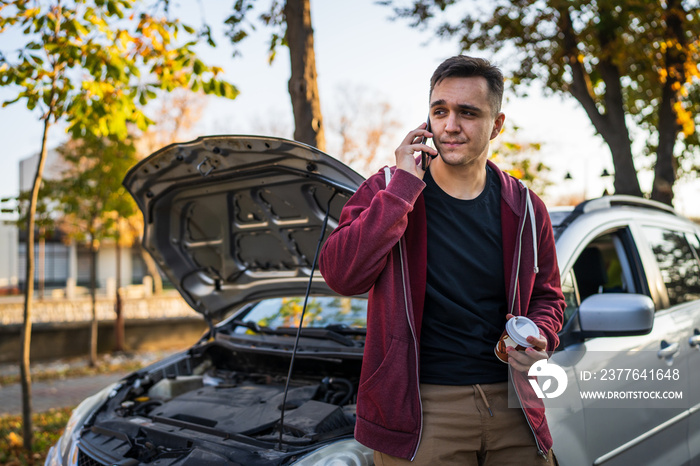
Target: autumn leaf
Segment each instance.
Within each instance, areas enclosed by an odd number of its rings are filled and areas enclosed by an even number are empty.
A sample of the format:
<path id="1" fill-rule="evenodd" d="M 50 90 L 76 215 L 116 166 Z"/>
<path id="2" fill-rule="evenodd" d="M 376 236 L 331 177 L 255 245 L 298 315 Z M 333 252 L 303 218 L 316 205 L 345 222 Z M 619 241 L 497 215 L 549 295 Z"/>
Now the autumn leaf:
<path id="1" fill-rule="evenodd" d="M 11 447 L 21 447 L 23 443 L 22 437 L 16 433 L 14 432 L 10 432 L 7 439 Z"/>

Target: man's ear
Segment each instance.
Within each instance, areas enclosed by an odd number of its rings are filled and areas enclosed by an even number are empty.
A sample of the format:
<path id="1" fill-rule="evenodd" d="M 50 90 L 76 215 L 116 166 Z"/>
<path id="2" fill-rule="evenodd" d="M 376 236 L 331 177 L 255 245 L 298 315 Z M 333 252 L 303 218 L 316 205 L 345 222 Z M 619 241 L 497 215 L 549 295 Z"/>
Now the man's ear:
<path id="1" fill-rule="evenodd" d="M 496 138 L 500 133 L 503 128 L 503 127 L 505 120 L 505 116 L 503 113 L 499 113 L 494 122 L 491 135 L 490 134 L 490 139 L 492 140 Z"/>

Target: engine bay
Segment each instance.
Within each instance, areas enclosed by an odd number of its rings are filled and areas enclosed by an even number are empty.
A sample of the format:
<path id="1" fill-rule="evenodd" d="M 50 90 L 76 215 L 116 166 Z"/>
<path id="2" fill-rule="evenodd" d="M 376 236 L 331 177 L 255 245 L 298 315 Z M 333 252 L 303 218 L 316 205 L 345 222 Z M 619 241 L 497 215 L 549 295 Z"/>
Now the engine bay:
<path id="1" fill-rule="evenodd" d="M 116 388 L 108 401 L 85 426 L 81 433 L 80 454 L 86 455 L 97 464 L 246 464 L 288 464 L 300 456 L 331 440 L 352 436 L 355 422 L 355 406 L 360 361 L 356 359 L 300 357 L 296 362 L 285 401 L 285 386 L 290 354 L 274 356 L 250 350 L 233 349 L 220 341 L 213 341 L 193 348 L 131 375 Z"/>

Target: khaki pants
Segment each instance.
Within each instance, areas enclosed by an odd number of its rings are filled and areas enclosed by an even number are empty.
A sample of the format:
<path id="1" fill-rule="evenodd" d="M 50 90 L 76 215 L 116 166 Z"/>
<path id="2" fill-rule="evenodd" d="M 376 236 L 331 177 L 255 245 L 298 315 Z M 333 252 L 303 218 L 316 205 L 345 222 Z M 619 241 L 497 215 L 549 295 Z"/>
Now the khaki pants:
<path id="1" fill-rule="evenodd" d="M 538 455 L 534 437 L 522 410 L 518 408 L 508 408 L 508 382 L 494 384 L 455 386 L 420 384 L 423 409 L 423 431 L 418 451 L 413 462 L 374 451 L 374 459 L 376 466 L 411 465 L 458 465 L 463 466 L 500 465 L 539 465 L 556 466 L 552 450 L 545 459 Z M 491 415 L 485 401 L 490 405 Z"/>

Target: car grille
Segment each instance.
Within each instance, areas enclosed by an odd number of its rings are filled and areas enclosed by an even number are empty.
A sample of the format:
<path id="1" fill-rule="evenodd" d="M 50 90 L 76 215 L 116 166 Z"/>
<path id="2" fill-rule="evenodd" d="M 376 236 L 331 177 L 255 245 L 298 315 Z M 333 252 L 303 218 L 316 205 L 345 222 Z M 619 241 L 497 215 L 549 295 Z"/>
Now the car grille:
<path id="1" fill-rule="evenodd" d="M 83 452 L 84 451 L 79 450 L 78 457 L 78 463 L 77 461 L 78 466 L 107 466 L 95 460 L 90 457 Z"/>

